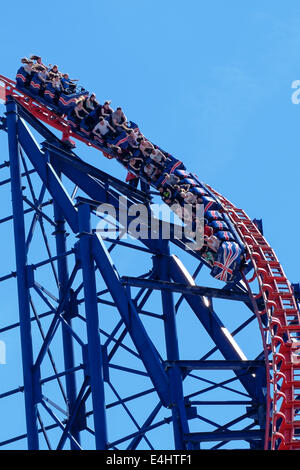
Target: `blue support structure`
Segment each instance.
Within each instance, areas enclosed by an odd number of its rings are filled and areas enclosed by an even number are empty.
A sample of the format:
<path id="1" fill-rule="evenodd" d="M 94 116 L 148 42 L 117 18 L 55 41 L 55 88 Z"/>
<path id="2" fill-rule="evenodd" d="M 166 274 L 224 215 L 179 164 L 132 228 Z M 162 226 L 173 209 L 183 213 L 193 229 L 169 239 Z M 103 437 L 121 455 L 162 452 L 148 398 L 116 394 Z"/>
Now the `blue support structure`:
<path id="1" fill-rule="evenodd" d="M 170 400 L 173 418 L 174 440 L 176 449 L 183 450 L 187 448 L 185 441 L 185 435 L 189 434 L 189 429 L 183 391 L 181 371 L 177 364 L 168 368 L 168 373 L 170 392 Z M 169 291 L 161 291 L 164 322 L 164 326 L 166 346 L 167 361 L 179 361 L 179 351 L 176 321 L 176 314 L 174 304 L 173 293 Z M 162 281 L 170 281 L 171 277 L 170 252 L 167 240 L 162 240 L 162 254 L 156 256 L 154 261 L 158 264 L 154 268 L 159 274 Z"/>
<path id="2" fill-rule="evenodd" d="M 16 105 L 13 101 L 9 101 L 7 105 L 7 121 L 9 141 L 10 170 L 11 178 L 12 199 L 16 261 L 17 280 L 19 305 L 21 341 L 23 364 L 24 390 L 26 416 L 28 447 L 30 450 L 39 449 L 37 426 L 37 418 L 36 375 L 33 374 L 33 353 L 31 329 L 29 294 L 27 275 L 27 263 L 25 237 L 25 227 L 24 223 L 22 189 L 20 163 L 19 145 L 17 139 L 17 112 Z"/>
<path id="3" fill-rule="evenodd" d="M 66 239 L 66 233 L 65 220 L 63 214 L 58 205 L 54 201 L 54 221 L 56 225 L 55 233 L 57 261 L 59 287 L 60 291 L 60 302 L 67 291 L 67 285 L 69 278 L 68 262 L 66 255 L 67 250 Z M 71 370 L 75 367 L 74 350 L 74 340 L 67 328 L 62 329 L 65 370 Z M 66 374 L 66 391 L 69 414 L 73 412 L 76 401 L 76 382 L 75 373 Z M 72 326 L 72 317 L 76 315 L 76 312 L 72 312 L 72 307 L 70 295 L 68 294 L 68 302 L 63 314 L 65 320 L 71 328 Z M 74 428 L 71 432 L 75 439 L 80 445 L 80 438 L 78 429 Z M 78 448 L 72 440 L 70 444 L 73 451 Z"/>
<path id="4" fill-rule="evenodd" d="M 249 345 L 246 339 L 248 329 L 254 328 L 255 317 L 248 292 L 240 281 L 225 285 L 205 286 L 205 266 L 197 252 L 187 249 L 186 240 L 176 240 L 174 224 L 170 224 L 170 241 L 162 238 L 162 220 L 158 221 L 156 239 L 121 238 L 124 233 L 132 234 L 132 215 L 124 221 L 124 206 L 128 212 L 141 202 L 148 208 L 153 200 L 146 184 L 140 191 L 82 160 L 24 108 L 10 100 L 7 104 L 7 117 L 1 130 L 8 133 L 10 160 L 0 164 L 0 172 L 10 171 L 10 176 L 0 181 L 0 188 L 11 188 L 13 214 L 0 219 L 0 227 L 13 222 L 16 271 L 0 273 L 0 289 L 17 278 L 19 321 L 0 326 L 0 334 L 20 332 L 23 379 L 17 378 L 11 389 L 0 391 L 0 405 L 11 398 L 19 399 L 25 408 L 24 428 L 0 442 L 3 448 L 25 446 L 30 449 L 162 449 L 186 450 L 204 448 L 231 448 L 236 444 L 242 448 L 263 449 L 265 401 L 265 367 L 261 344 Z M 110 203 L 116 210 L 116 216 L 108 221 L 108 226 L 117 230 L 107 238 L 97 228 L 98 220 L 109 220 L 96 208 L 102 203 Z M 227 413 L 218 412 L 224 406 Z"/>
<path id="5" fill-rule="evenodd" d="M 94 413 L 94 421 L 95 431 L 96 449 L 103 450 L 107 448 L 107 435 L 106 424 L 105 403 L 103 373 L 103 363 L 99 331 L 98 308 L 97 301 L 94 262 L 92 251 L 92 239 L 90 220 L 90 207 L 85 204 L 79 204 L 80 255 L 83 277 L 84 292 L 86 315 L 88 370 L 85 372 L 89 375 Z"/>
<path id="6" fill-rule="evenodd" d="M 236 344 L 233 338 L 231 338 L 224 324 L 220 321 L 218 317 L 211 307 L 206 305 L 203 300 L 196 296 L 190 295 L 185 295 L 186 300 L 201 322 L 209 335 L 210 335 L 220 351 L 226 360 L 244 360 L 244 358 Z M 257 392 L 261 395 L 263 393 L 261 389 L 257 389 L 256 382 L 250 374 L 246 375 L 242 373 L 240 379 L 248 393 L 257 398 Z M 174 281 L 183 284 L 188 282 L 188 280 L 183 272 L 173 258 L 171 264 L 171 270 Z"/>

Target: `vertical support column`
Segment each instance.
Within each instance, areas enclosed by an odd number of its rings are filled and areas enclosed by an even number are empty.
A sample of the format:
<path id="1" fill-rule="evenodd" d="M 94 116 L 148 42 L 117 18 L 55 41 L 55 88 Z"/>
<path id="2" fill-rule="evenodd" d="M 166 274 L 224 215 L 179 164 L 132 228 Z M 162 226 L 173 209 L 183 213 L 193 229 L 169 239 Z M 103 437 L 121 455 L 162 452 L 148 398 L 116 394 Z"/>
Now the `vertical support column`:
<path id="1" fill-rule="evenodd" d="M 7 103 L 7 118 L 9 150 L 12 200 L 14 235 L 16 260 L 17 282 L 20 326 L 24 387 L 24 395 L 26 419 L 28 448 L 30 450 L 36 450 L 39 448 L 37 419 L 37 405 L 35 397 L 35 386 L 33 372 L 33 352 L 31 330 L 30 312 L 29 291 L 27 280 L 27 260 L 26 249 L 25 226 L 23 206 L 21 176 L 20 157 L 17 138 L 17 111 L 15 102 L 11 98 Z"/>
<path id="2" fill-rule="evenodd" d="M 173 421 L 174 441 L 176 450 L 185 450 L 188 448 L 184 440 L 184 434 L 189 433 L 189 430 L 185 407 L 181 373 L 180 368 L 173 366 L 168 370 L 170 393 L 170 398 Z M 167 358 L 168 361 L 175 361 L 179 360 L 179 352 L 174 303 L 173 292 L 161 291 L 164 320 L 164 324 Z M 163 255 L 157 255 L 156 260 L 158 264 L 158 270 L 161 281 L 171 281 L 170 273 L 169 258 L 170 255 L 168 241 L 166 240 L 161 240 L 163 247 Z"/>
<path id="3" fill-rule="evenodd" d="M 78 207 L 79 220 L 80 254 L 81 263 L 83 278 L 84 294 L 86 314 L 87 336 L 87 361 L 88 359 L 87 369 L 90 379 L 92 398 L 95 433 L 96 445 L 96 450 L 105 450 L 107 447 L 107 439 L 106 416 L 104 388 L 102 355 L 99 332 L 98 309 L 94 263 L 92 252 L 92 238 L 90 222 L 90 207 L 86 204 L 80 203 Z"/>
<path id="4" fill-rule="evenodd" d="M 62 255 L 67 252 L 66 241 L 65 219 L 59 207 L 54 201 L 54 218 L 56 225 L 55 235 L 57 256 Z M 73 338 L 68 330 L 63 325 L 62 332 L 62 336 L 63 344 L 65 369 L 68 370 L 73 369 L 75 365 L 74 356 L 74 349 Z M 58 276 L 60 291 L 60 302 L 65 294 L 67 288 L 69 277 L 67 258 L 62 256 L 58 258 L 57 262 L 58 272 Z M 75 403 L 77 394 L 76 389 L 75 372 L 66 374 L 66 388 L 69 412 L 71 413 Z M 65 312 L 65 320 L 71 327 L 71 321 L 69 309 L 69 301 Z M 71 429 L 71 432 L 76 441 L 80 444 L 80 436 L 78 430 Z M 72 439 L 70 443 L 72 451 L 78 449 Z M 57 173 L 60 177 L 60 174 L 57 170 Z"/>

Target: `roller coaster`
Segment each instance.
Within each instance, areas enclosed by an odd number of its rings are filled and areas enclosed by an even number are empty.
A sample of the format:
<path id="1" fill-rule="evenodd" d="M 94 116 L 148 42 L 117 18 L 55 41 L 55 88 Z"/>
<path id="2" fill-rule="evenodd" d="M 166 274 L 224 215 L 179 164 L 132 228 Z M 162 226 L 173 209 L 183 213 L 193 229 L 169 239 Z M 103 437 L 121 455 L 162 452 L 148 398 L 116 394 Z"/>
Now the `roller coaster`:
<path id="1" fill-rule="evenodd" d="M 1 219 L 0 224 L 12 223 L 16 270 L 0 277 L 3 290 L 8 282 L 16 282 L 18 320 L 0 327 L 0 333 L 20 334 L 20 358 L 22 365 L 22 384 L 0 393 L 0 405 L 18 407 L 24 415 L 24 433 L 4 437 L 0 444 L 3 448 L 54 449 L 170 449 L 185 450 L 243 448 L 273 450 L 294 450 L 300 448 L 300 359 L 299 286 L 289 282 L 273 250 L 264 237 L 261 221 L 253 219 L 186 168 L 183 162 L 143 137 L 139 124 L 126 122 L 128 132 L 121 128 L 108 139 L 92 131 L 99 118 L 99 108 L 92 109 L 84 119 L 78 120 L 73 112 L 78 102 L 90 94 L 82 87 L 67 94 L 57 94 L 50 83 L 42 90 L 37 74 L 29 76 L 21 66 L 14 81 L 0 75 L 0 97 L 6 105 L 6 113 L 1 118 L 1 130 L 8 135 L 9 159 L 0 165 L 1 172 L 10 172 L 0 185 L 11 190 L 12 214 Z M 156 235 L 149 238 L 150 222 L 145 221 L 146 235 L 137 238 L 130 224 L 136 209 L 142 204 L 152 213 L 152 203 L 162 199 L 184 223 L 182 193 L 202 205 L 204 244 L 198 247 L 193 237 L 199 228 L 193 210 L 191 220 L 193 231 L 180 238 L 176 236 L 176 224 L 156 218 Z M 104 157 L 118 161 L 128 172 L 126 183 L 89 164 L 75 154 L 74 139 L 101 151 Z M 160 161 L 129 146 L 129 138 L 132 134 L 144 140 Z M 104 236 L 95 226 L 104 221 L 115 236 Z M 101 208 L 109 205 L 117 210 L 109 220 Z M 226 304 L 225 315 L 216 314 L 215 306 L 221 309 Z M 167 223 L 170 235 L 167 239 L 161 235 Z"/>

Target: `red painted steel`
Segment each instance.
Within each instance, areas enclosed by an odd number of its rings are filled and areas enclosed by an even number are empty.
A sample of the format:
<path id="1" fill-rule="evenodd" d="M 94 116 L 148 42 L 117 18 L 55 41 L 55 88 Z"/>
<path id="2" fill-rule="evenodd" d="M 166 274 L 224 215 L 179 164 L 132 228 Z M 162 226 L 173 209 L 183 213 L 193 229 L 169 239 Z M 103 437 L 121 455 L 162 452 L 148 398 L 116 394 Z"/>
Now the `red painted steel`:
<path id="1" fill-rule="evenodd" d="M 252 261 L 254 269 L 254 273 L 250 280 L 244 279 L 248 287 L 250 283 L 257 281 L 259 292 L 253 301 L 260 325 L 263 338 L 267 368 L 267 381 L 268 385 L 267 396 L 267 411 L 265 449 L 293 450 L 300 449 L 300 437 L 297 433 L 300 429 L 300 317 L 297 302 L 294 296 L 292 287 L 285 274 L 274 252 L 254 223 L 243 210 L 237 208 L 224 197 L 208 186 L 211 191 L 219 198 L 246 247 L 248 259 Z M 267 315 L 268 327 L 262 327 L 261 315 Z M 259 310 L 255 301 L 258 297 L 262 299 L 264 307 Z"/>
<path id="2" fill-rule="evenodd" d="M 10 95 L 34 116 L 57 130 L 62 132 L 62 140 L 71 142 L 71 136 L 91 147 L 93 147 L 102 152 L 105 157 L 109 159 L 114 158 L 102 150 L 83 137 L 73 132 L 63 115 L 59 117 L 55 112 L 39 102 L 38 100 L 31 97 L 22 91 L 19 91 L 16 87 L 16 82 L 0 75 L 0 82 L 2 81 L 5 86 L 5 97 Z"/>

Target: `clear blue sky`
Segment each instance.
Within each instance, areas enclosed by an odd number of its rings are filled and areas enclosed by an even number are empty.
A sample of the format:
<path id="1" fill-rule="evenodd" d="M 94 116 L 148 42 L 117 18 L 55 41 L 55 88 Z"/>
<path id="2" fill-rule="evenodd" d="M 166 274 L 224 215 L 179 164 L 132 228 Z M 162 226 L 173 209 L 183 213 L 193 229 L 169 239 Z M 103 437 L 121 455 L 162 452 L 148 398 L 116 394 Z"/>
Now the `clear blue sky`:
<path id="1" fill-rule="evenodd" d="M 97 94 L 99 100 L 111 99 L 113 106 L 121 105 L 129 119 L 138 123 L 146 136 L 185 162 L 187 168 L 248 213 L 251 218 L 262 218 L 266 237 L 276 252 L 291 282 L 299 282 L 299 267 L 298 233 L 300 225 L 297 207 L 299 196 L 299 137 L 300 105 L 291 104 L 292 82 L 300 78 L 299 54 L 300 46 L 300 4 L 294 0 L 285 3 L 279 0 L 216 0 L 212 2 L 200 0 L 147 0 L 113 1 L 93 0 L 66 2 L 55 0 L 43 5 L 39 1 L 31 0 L 11 5 L 5 1 L 1 7 L 1 32 L 2 46 L 0 52 L 1 74 L 13 78 L 21 57 L 36 53 L 41 55 L 45 63 L 56 64 Z M 125 172 L 117 163 L 104 160 L 96 150 L 88 150 L 79 143 L 77 152 L 92 164 L 124 180 Z M 0 276 L 15 267 L 4 252 Z M 2 197 L 1 218 L 10 210 L 10 198 L 8 193 Z M 6 135 L 0 135 L 1 161 L 7 158 Z"/>

